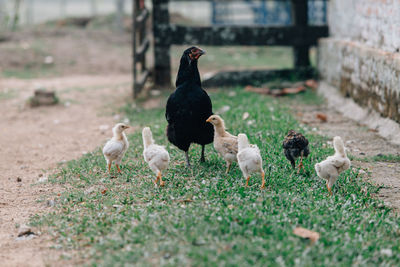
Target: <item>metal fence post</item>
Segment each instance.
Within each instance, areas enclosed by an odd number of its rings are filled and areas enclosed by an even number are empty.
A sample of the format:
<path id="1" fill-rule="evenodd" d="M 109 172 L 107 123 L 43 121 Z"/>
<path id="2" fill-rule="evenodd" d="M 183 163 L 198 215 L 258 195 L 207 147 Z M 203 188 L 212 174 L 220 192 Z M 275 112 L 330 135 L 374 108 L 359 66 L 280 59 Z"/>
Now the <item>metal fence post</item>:
<path id="1" fill-rule="evenodd" d="M 304 36 L 308 23 L 308 0 L 291 0 L 292 8 L 292 14 L 294 25 L 297 26 Z M 293 50 L 294 54 L 294 67 L 306 67 L 310 66 L 309 51 L 309 45 L 302 45 L 300 46 L 294 46 Z"/>
<path id="2" fill-rule="evenodd" d="M 171 74 L 170 45 L 167 41 L 162 39 L 161 37 L 166 35 L 161 33 L 169 30 L 169 19 L 168 0 L 153 0 L 153 23 L 154 45 L 154 81 L 156 86 L 167 87 L 171 86 Z"/>

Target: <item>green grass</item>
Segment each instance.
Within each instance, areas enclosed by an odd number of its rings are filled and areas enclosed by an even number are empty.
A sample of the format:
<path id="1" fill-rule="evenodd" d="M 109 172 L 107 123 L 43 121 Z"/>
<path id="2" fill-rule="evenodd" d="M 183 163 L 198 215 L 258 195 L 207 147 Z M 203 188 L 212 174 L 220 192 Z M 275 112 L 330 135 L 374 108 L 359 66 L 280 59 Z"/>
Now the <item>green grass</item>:
<path id="1" fill-rule="evenodd" d="M 400 218 L 372 196 L 378 189 L 357 177 L 358 170 L 348 169 L 333 188 L 334 196 L 328 197 L 324 182 L 316 177 L 313 165 L 333 152 L 332 148 L 323 148 L 324 138 L 313 134 L 301 128 L 286 106 L 293 102 L 284 98 L 279 100 L 246 92 L 239 88 L 210 92 L 215 111 L 227 104 L 232 108 L 222 115 L 230 132 L 236 134 L 243 132 L 247 133 L 251 142 L 258 145 L 262 153 L 266 175 L 266 190 L 260 190 L 261 179 L 259 175 L 252 177 L 249 188 L 244 187 L 245 181 L 236 163 L 227 176 L 224 172 L 225 164 L 210 145 L 206 149 L 207 163 L 199 164 L 200 146 L 193 145 L 190 151 L 193 169 L 187 169 L 184 165 L 183 153 L 168 143 L 165 136 L 166 123 L 163 108 L 148 110 L 128 105 L 123 109 L 134 126 L 151 126 L 156 143 L 165 145 L 170 152 L 171 164 L 164 177 L 167 185 L 163 188 L 155 188 L 152 181 L 155 177 L 142 159 L 141 130 L 129 135 L 131 145 L 123 162 L 122 175 L 108 176 L 100 148 L 78 160 L 69 162 L 50 181 L 67 185 L 68 189 L 57 198 L 55 210 L 46 216 L 34 218 L 33 224 L 43 228 L 53 234 L 58 243 L 58 247 L 75 249 L 88 264 L 107 266 L 122 266 L 126 265 L 151 266 L 157 265 L 178 266 L 345 266 L 353 265 L 372 266 L 395 266 L 400 264 Z M 311 154 L 305 161 L 305 172 L 297 176 L 282 153 L 281 142 L 287 130 L 292 128 L 307 133 L 310 143 Z M 313 245 L 296 236 L 292 232 L 296 225 L 319 232 L 322 238 Z M 250 112 L 248 120 L 242 120 L 243 112 Z"/>
<path id="2" fill-rule="evenodd" d="M 389 154 L 383 155 L 385 154 L 379 154 L 374 156 L 361 158 L 355 158 L 356 160 L 364 162 L 389 162 L 396 163 L 400 162 L 400 155 Z"/>
<path id="3" fill-rule="evenodd" d="M 260 69 L 282 69 L 293 68 L 293 51 L 291 47 L 271 46 L 256 47 L 246 46 L 225 46 L 221 47 L 211 46 L 201 46 L 208 53 L 202 57 L 199 63 L 199 69 L 202 70 L 202 66 L 208 66 L 206 71 L 227 70 L 237 70 Z M 172 66 L 172 73 L 176 73 L 179 66 L 179 61 L 183 51 L 189 46 L 172 46 L 171 50 Z M 311 66 L 316 67 L 316 49 L 312 48 L 310 51 Z"/>

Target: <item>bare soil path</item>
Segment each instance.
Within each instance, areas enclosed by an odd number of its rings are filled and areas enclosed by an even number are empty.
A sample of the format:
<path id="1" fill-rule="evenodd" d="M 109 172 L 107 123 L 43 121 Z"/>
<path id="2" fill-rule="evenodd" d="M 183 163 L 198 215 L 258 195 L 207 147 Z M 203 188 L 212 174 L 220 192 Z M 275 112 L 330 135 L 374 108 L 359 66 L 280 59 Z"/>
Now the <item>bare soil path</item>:
<path id="1" fill-rule="evenodd" d="M 50 266 L 70 265 L 71 263 L 59 261 L 61 254 L 67 253 L 51 249 L 51 236 L 45 233 L 39 233 L 33 238 L 27 238 L 17 239 L 18 226 L 26 224 L 31 216 L 51 211 L 51 207 L 44 201 L 38 202 L 44 197 L 53 195 L 62 189 L 53 184 L 42 183 L 59 162 L 66 161 L 80 157 L 83 153 L 93 150 L 104 142 L 110 135 L 113 124 L 123 118 L 112 116 L 111 111 L 125 103 L 127 98 L 131 97 L 130 75 L 115 75 L 103 76 L 71 76 L 56 78 L 27 80 L 13 79 L 0 79 L 0 226 L 0 266 Z M 47 107 L 29 108 L 25 106 L 26 99 L 33 94 L 33 89 L 40 87 L 56 91 L 61 101 L 59 105 Z"/>

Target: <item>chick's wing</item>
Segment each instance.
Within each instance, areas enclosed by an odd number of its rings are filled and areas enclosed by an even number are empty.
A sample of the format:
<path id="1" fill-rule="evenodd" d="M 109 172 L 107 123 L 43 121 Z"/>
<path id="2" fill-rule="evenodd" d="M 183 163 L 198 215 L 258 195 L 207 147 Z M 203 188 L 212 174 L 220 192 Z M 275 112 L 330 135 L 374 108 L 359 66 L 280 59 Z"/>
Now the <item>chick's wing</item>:
<path id="1" fill-rule="evenodd" d="M 112 141 L 108 141 L 103 149 L 103 154 L 107 156 L 113 157 L 117 157 L 122 153 L 124 148 L 124 144 L 120 142 Z"/>

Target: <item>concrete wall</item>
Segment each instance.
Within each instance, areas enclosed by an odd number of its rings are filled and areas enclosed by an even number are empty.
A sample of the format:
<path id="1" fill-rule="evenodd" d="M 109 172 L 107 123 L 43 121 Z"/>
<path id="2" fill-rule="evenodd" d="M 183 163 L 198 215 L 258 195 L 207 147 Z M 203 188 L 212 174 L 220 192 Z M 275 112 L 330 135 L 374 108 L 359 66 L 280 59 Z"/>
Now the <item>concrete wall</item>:
<path id="1" fill-rule="evenodd" d="M 400 122 L 400 0 L 330 0 L 328 20 L 329 20 L 331 37 L 320 40 L 318 64 L 321 78 L 340 90 L 343 95 L 350 96 L 360 105 L 374 109 L 384 116 Z"/>

